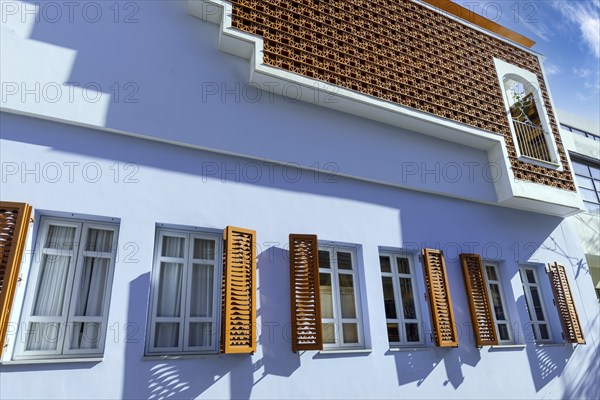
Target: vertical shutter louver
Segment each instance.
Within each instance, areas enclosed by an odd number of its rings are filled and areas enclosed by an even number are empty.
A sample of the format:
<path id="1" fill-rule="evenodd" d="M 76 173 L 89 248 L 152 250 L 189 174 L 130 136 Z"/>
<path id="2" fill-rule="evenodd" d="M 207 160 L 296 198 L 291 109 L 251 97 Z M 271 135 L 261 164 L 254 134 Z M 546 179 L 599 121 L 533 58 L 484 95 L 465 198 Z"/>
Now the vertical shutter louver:
<path id="1" fill-rule="evenodd" d="M 256 231 L 228 226 L 224 232 L 224 250 L 222 300 L 222 325 L 221 348 L 222 353 L 254 353 L 256 348 Z"/>
<path id="2" fill-rule="evenodd" d="M 495 324 L 487 289 L 484 269 L 480 255 L 476 254 L 461 254 L 460 256 L 470 309 L 473 327 L 475 332 L 476 345 L 480 347 L 488 345 L 498 345 L 498 340 L 495 328 Z"/>
<path id="3" fill-rule="evenodd" d="M 24 250 L 31 214 L 31 206 L 25 203 L 4 202 L 0 202 L 0 357 L 2 353 L 15 291 Z"/>
<path id="4" fill-rule="evenodd" d="M 425 270 L 429 301 L 432 318 L 435 343 L 440 347 L 458 347 L 458 340 L 452 306 L 443 252 L 432 249 L 422 249 L 422 255 L 423 263 Z"/>
<path id="5" fill-rule="evenodd" d="M 321 324 L 320 293 L 318 251 L 318 241 L 316 235 L 304 235 L 290 234 L 289 239 L 290 273 L 291 312 L 292 330 L 292 350 L 295 352 L 299 350 L 323 350 L 323 344 Z"/>
<path id="6" fill-rule="evenodd" d="M 566 342 L 585 344 L 585 341 L 573 299 L 569 283 L 566 274 L 564 266 L 555 263 L 553 264 L 548 264 L 549 268 L 548 272 L 556 303 L 563 327 Z"/>

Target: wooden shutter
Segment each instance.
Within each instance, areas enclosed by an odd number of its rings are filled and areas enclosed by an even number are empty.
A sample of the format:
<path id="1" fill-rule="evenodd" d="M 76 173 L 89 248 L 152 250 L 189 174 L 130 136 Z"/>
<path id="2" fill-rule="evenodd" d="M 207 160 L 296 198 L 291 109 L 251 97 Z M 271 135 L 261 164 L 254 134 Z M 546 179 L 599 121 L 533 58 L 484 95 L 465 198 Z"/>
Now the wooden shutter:
<path id="1" fill-rule="evenodd" d="M 299 350 L 322 350 L 323 344 L 321 324 L 318 247 L 317 235 L 304 235 L 290 234 L 289 239 L 290 273 L 291 312 L 292 328 L 292 350 L 295 352 Z"/>
<path id="2" fill-rule="evenodd" d="M 586 344 L 571 292 L 570 286 L 567 278 L 564 266 L 560 265 L 556 262 L 553 264 L 548 264 L 549 268 L 548 274 L 550 279 L 554 294 L 558 311 L 562 322 L 565 340 L 570 343 L 575 343 Z"/>
<path id="3" fill-rule="evenodd" d="M 24 203 L 0 202 L 0 357 L 4 346 L 4 342 L 8 326 L 9 319 L 23 255 L 31 214 L 31 206 Z"/>
<path id="4" fill-rule="evenodd" d="M 256 231 L 228 226 L 224 232 L 224 250 L 222 300 L 222 321 L 221 352 L 226 353 L 255 353 L 256 347 Z"/>
<path id="5" fill-rule="evenodd" d="M 467 293 L 469 300 L 470 310 L 475 336 L 477 346 L 496 345 L 498 344 L 494 318 L 492 312 L 491 303 L 488 294 L 484 270 L 480 255 L 476 254 L 461 254 L 460 256 Z"/>
<path id="6" fill-rule="evenodd" d="M 429 302 L 432 318 L 435 343 L 440 347 L 458 347 L 458 341 L 449 288 L 443 253 L 442 251 L 431 249 L 422 249 L 422 258 L 425 274 L 428 292 Z"/>

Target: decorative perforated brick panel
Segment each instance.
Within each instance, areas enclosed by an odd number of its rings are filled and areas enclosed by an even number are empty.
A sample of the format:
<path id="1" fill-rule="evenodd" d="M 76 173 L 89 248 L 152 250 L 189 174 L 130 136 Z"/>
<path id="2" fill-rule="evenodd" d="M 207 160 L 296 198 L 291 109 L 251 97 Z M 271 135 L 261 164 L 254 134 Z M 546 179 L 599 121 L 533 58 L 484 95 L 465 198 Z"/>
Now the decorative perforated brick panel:
<path id="1" fill-rule="evenodd" d="M 412 1 L 370 0 L 230 0 L 233 4 L 232 27 L 246 32 L 262 36 L 264 40 L 264 64 L 336 85 L 371 96 L 501 135 L 505 137 L 515 178 L 573 191 L 575 187 L 537 56 L 465 25 L 447 16 Z M 493 60 L 494 57 L 535 73 L 539 79 L 541 94 L 545 104 L 563 168 L 562 172 L 518 161 Z"/>

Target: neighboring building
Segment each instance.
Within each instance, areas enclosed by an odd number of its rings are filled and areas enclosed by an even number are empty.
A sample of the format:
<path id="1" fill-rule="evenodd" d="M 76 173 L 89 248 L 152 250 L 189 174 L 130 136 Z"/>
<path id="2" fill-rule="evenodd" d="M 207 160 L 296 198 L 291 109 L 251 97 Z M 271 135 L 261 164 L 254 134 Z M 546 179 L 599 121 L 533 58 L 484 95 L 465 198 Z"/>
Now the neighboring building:
<path id="1" fill-rule="evenodd" d="M 233 2 L 192 0 L 64 3 L 2 2 L 1 68 L 2 100 L 0 155 L 2 161 L 0 335 L 3 341 L 0 371 L 0 398 L 598 398 L 600 314 L 585 253 L 572 222 L 584 207 L 549 92 L 534 42 L 446 1 L 343 1 L 241 0 Z"/>
<path id="2" fill-rule="evenodd" d="M 574 222 L 575 228 L 581 239 L 585 255 L 585 261 L 598 296 L 600 300 L 600 128 L 598 122 L 595 123 L 562 110 L 557 111 L 561 127 L 561 134 L 565 147 L 570 155 L 577 185 L 584 202 L 585 212 L 569 218 Z"/>

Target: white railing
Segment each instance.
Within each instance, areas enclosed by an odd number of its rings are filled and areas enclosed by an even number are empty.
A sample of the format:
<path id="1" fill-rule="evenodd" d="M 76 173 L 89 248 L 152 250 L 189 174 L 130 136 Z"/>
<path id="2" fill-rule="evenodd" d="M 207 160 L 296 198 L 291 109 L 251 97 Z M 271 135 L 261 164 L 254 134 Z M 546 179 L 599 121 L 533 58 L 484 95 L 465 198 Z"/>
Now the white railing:
<path id="1" fill-rule="evenodd" d="M 513 125 L 515 129 L 518 143 L 521 155 L 548 162 L 552 162 L 544 131 L 541 127 L 521 122 L 517 120 L 513 119 Z"/>

